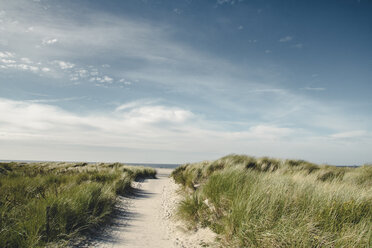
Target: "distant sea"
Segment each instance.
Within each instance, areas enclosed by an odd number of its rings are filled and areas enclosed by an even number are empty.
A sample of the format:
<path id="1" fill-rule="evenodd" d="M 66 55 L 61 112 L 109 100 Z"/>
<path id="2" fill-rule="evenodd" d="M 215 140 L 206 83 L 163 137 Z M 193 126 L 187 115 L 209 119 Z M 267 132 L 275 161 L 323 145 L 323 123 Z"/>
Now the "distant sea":
<path id="1" fill-rule="evenodd" d="M 146 166 L 154 168 L 175 168 L 181 165 L 182 164 L 161 164 L 145 163 L 125 163 L 123 164 L 138 166 Z"/>
<path id="2" fill-rule="evenodd" d="M 133 163 L 119 162 L 121 163 L 129 165 L 138 166 L 146 166 L 154 168 L 176 168 L 182 164 L 171 164 L 151 163 Z M 18 162 L 30 163 L 41 162 L 64 162 L 75 163 L 84 162 L 86 161 L 47 161 L 27 160 L 1 160 L 0 158 L 0 162 L 13 162 L 11 161 Z M 332 166 L 341 167 L 358 167 L 362 165 L 334 165 Z M 101 163 L 99 162 L 86 162 L 88 163 Z"/>
<path id="3" fill-rule="evenodd" d="M 182 164 L 170 164 L 152 163 L 133 163 L 119 162 L 121 163 L 129 165 L 138 166 L 146 166 L 154 168 L 175 168 L 181 165 Z M 0 162 L 21 162 L 26 163 L 45 162 L 64 162 L 75 163 L 84 162 L 86 161 L 46 161 L 28 160 L 1 160 L 0 158 Z M 88 163 L 101 163 L 99 162 L 86 162 Z"/>

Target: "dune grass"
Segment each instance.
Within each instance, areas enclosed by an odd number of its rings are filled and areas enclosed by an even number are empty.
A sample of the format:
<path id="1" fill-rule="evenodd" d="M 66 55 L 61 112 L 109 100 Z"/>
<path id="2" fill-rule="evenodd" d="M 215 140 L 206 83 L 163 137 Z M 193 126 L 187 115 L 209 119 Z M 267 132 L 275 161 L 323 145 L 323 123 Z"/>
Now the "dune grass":
<path id="1" fill-rule="evenodd" d="M 51 243 L 66 241 L 87 230 L 107 221 L 116 201 L 117 196 L 128 193 L 131 188 L 131 182 L 140 178 L 155 177 L 156 171 L 151 168 L 124 165 L 119 163 L 110 164 L 64 163 L 0 163 L 0 247 L 43 247 Z"/>
<path id="2" fill-rule="evenodd" d="M 229 155 L 218 160 L 182 165 L 171 173 L 175 181 L 183 185 L 185 197 L 178 208 L 179 216 L 187 222 L 190 228 L 201 226 L 208 226 L 219 235 L 222 245 L 228 247 L 372 247 L 372 166 L 368 165 L 357 168 L 344 168 L 329 166 L 322 166 L 299 160 L 281 160 L 269 158 L 257 158 L 240 155 Z"/>

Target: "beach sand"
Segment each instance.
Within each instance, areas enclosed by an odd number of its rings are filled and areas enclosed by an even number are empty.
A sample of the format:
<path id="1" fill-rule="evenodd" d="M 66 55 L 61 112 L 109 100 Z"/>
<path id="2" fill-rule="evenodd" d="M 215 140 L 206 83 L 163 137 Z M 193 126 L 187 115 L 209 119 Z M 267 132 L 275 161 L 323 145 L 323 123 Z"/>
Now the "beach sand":
<path id="1" fill-rule="evenodd" d="M 113 222 L 111 225 L 103 229 L 104 231 L 92 239 L 85 247 L 112 248 L 131 247 L 131 248 L 142 247 L 159 247 L 163 248 L 172 247 L 205 247 L 206 243 L 210 247 L 216 246 L 213 242 L 215 238 L 215 234 L 208 229 L 200 229 L 196 231 L 190 231 L 185 228 L 185 224 L 180 221 L 175 220 L 175 210 L 181 197 L 177 194 L 178 187 L 169 176 L 173 169 L 167 169 L 157 168 L 157 179 L 148 179 L 142 182 L 134 182 L 135 189 L 133 196 L 125 197 L 121 197 L 117 206 Z"/>

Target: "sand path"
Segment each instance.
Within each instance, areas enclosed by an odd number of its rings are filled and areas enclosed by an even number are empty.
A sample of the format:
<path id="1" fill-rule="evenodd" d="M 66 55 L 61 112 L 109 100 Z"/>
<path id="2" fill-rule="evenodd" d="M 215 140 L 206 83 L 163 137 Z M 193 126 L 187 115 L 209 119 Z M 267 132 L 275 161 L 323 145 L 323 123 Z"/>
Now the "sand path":
<path id="1" fill-rule="evenodd" d="M 214 239 L 214 233 L 207 229 L 201 229 L 195 232 L 185 230 L 184 223 L 175 221 L 173 217 L 175 208 L 180 198 L 176 191 L 178 187 L 169 176 L 171 169 L 157 169 L 158 173 L 158 179 L 148 179 L 143 182 L 135 183 L 135 190 L 133 196 L 127 197 L 121 197 L 117 209 L 116 217 L 112 225 L 104 230 L 105 231 L 96 237 L 87 245 L 88 247 L 109 248 L 116 248 L 159 247 L 163 248 L 172 247 L 205 247 L 205 243 L 211 243 Z"/>

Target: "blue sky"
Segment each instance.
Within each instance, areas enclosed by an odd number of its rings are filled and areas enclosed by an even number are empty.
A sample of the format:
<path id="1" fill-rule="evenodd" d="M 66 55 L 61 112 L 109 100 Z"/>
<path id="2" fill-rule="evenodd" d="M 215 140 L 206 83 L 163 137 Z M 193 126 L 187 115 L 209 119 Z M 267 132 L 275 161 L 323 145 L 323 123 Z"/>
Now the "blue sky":
<path id="1" fill-rule="evenodd" d="M 268 1 L 262 0 L 160 1 L 108 1 L 0 0 L 0 159 L 104 161 L 178 163 L 212 159 L 231 153 L 242 153 L 255 156 L 304 159 L 318 163 L 339 164 L 360 164 L 372 162 L 372 97 L 372 2 L 364 0 L 346 1 Z"/>

